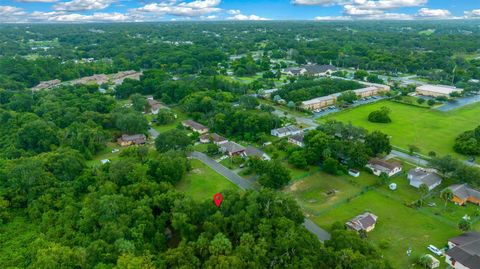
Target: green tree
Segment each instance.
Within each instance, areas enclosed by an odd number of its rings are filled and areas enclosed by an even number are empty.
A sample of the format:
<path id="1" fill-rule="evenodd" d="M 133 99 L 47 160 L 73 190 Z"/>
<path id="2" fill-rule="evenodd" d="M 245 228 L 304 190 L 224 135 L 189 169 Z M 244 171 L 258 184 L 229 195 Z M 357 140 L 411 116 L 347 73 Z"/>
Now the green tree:
<path id="1" fill-rule="evenodd" d="M 192 142 L 190 138 L 185 131 L 180 130 L 176 129 L 173 129 L 160 134 L 155 140 L 155 144 L 157 151 L 162 152 L 166 152 L 172 150 L 185 150 Z"/>
<path id="2" fill-rule="evenodd" d="M 140 94 L 136 93 L 130 96 L 132 103 L 132 105 L 133 109 L 139 112 L 144 112 L 148 106 L 148 102 L 146 98 Z"/>
<path id="3" fill-rule="evenodd" d="M 26 124 L 21 128 L 19 130 L 17 136 L 17 146 L 22 149 L 29 151 L 33 151 L 37 153 L 45 152 L 52 150 L 53 147 L 58 145 L 59 141 L 57 133 L 57 127 L 52 122 L 48 122 L 41 120 L 36 120 Z"/>
<path id="4" fill-rule="evenodd" d="M 425 184 L 421 184 L 419 187 L 419 191 L 421 195 L 420 201 L 420 205 L 423 206 L 423 203 L 426 196 L 429 192 L 429 189 L 427 185 Z"/>
<path id="5" fill-rule="evenodd" d="M 157 124 L 160 125 L 165 125 L 174 123 L 176 119 L 176 115 L 171 110 L 167 109 L 160 109 L 157 115 Z"/>
<path id="6" fill-rule="evenodd" d="M 115 127 L 123 133 L 132 134 L 146 133 L 148 126 L 148 122 L 142 114 L 138 112 L 130 111 L 124 111 L 124 113 L 120 112 L 115 114 Z"/>
<path id="7" fill-rule="evenodd" d="M 471 230 L 471 223 L 470 221 L 463 218 L 462 218 L 458 224 L 458 227 L 461 231 L 466 232 L 470 230 Z"/>
<path id="8" fill-rule="evenodd" d="M 345 103 L 353 104 L 358 98 L 358 97 L 355 92 L 351 91 L 346 91 L 342 93 L 341 93 L 337 100 L 340 101 L 347 102 Z"/>
<path id="9" fill-rule="evenodd" d="M 294 166 L 301 169 L 304 169 L 308 167 L 307 161 L 305 155 L 303 151 L 294 151 L 290 156 L 288 159 L 288 162 Z"/>
<path id="10" fill-rule="evenodd" d="M 385 154 L 389 154 L 391 152 L 392 148 L 389 136 L 379 131 L 375 131 L 370 133 L 365 137 L 365 144 L 368 149 L 370 149 L 373 155 Z"/>
<path id="11" fill-rule="evenodd" d="M 445 211 L 448 203 L 448 202 L 452 200 L 453 198 L 453 194 L 451 190 L 451 189 L 446 188 L 448 189 L 443 190 L 440 194 L 441 198 L 445 201 L 444 209 Z"/>
<path id="12" fill-rule="evenodd" d="M 370 122 L 379 123 L 391 123 L 392 121 L 389 115 L 390 113 L 390 109 L 387 107 L 383 107 L 379 109 L 381 110 L 374 111 L 369 114 L 368 119 Z"/>

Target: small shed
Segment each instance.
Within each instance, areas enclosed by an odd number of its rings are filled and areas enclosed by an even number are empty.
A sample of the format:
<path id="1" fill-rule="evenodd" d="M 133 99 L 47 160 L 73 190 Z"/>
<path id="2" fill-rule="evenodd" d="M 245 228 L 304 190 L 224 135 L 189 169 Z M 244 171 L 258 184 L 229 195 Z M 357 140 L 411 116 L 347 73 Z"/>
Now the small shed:
<path id="1" fill-rule="evenodd" d="M 440 265 L 440 261 L 431 255 L 429 254 L 425 254 L 425 256 L 427 256 L 431 261 L 432 262 L 428 265 L 430 269 L 438 268 Z"/>

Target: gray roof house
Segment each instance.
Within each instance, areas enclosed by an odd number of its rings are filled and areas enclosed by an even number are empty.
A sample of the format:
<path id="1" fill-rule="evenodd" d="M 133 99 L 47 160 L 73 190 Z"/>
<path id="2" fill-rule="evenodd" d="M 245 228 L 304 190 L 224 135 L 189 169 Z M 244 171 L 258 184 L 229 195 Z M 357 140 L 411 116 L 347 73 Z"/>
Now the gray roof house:
<path id="1" fill-rule="evenodd" d="M 370 212 L 366 212 L 362 214 L 357 216 L 351 220 L 346 223 L 347 228 L 358 232 L 363 231 L 368 232 L 372 231 L 375 227 L 378 217 Z"/>
<path id="2" fill-rule="evenodd" d="M 292 144 L 294 144 L 300 147 L 304 147 L 305 146 L 304 141 L 304 133 L 298 133 L 300 134 L 293 135 L 288 138 L 288 142 Z"/>
<path id="3" fill-rule="evenodd" d="M 445 260 L 448 265 L 452 268 L 461 269 L 480 269 L 480 233 L 474 232 L 468 232 L 459 236 L 449 239 L 448 243 L 449 249 L 445 253 Z"/>
<path id="4" fill-rule="evenodd" d="M 454 196 L 452 200 L 454 202 L 459 205 L 463 205 L 468 202 L 480 205 L 480 191 L 474 189 L 467 184 L 456 184 L 449 187 L 448 187 L 452 192 Z"/>
<path id="5" fill-rule="evenodd" d="M 414 169 L 411 169 L 408 173 L 408 178 L 410 182 L 410 185 L 416 188 L 418 188 L 423 184 L 424 184 L 428 187 L 430 191 L 441 184 L 442 180 L 440 176 L 434 172 L 430 172 L 423 168 L 418 167 Z"/>
<path id="6" fill-rule="evenodd" d="M 230 141 L 220 144 L 220 151 L 229 155 L 230 156 L 243 155 L 246 149 L 246 148 L 234 142 Z"/>
<path id="7" fill-rule="evenodd" d="M 271 130 L 271 135 L 273 136 L 280 137 L 284 137 L 299 134 L 304 132 L 299 128 L 293 125 L 289 125 L 281 128 Z"/>
<path id="8" fill-rule="evenodd" d="M 322 76 L 329 75 L 333 72 L 337 71 L 337 69 L 335 66 L 331 65 L 322 65 L 312 64 L 310 65 L 305 65 L 304 67 L 309 75 L 318 76 Z"/>
<path id="9" fill-rule="evenodd" d="M 264 160 L 268 161 L 272 159 L 264 152 L 254 147 L 248 146 L 244 152 L 244 156 L 248 158 L 257 157 L 263 160 Z"/>

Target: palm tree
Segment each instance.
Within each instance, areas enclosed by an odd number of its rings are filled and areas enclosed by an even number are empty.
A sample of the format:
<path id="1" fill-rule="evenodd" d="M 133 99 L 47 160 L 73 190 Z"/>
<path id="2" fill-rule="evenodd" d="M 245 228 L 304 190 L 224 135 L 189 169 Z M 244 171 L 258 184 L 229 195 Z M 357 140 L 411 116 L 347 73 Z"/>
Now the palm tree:
<path id="1" fill-rule="evenodd" d="M 445 204 L 444 209 L 445 211 L 448 203 L 448 201 L 452 200 L 453 196 L 453 191 L 452 193 L 451 189 L 446 188 L 448 189 L 445 189 L 445 190 L 441 192 L 441 195 L 440 193 L 442 199 L 445 200 Z"/>
<path id="2" fill-rule="evenodd" d="M 421 194 L 421 200 L 420 198 L 421 203 L 421 207 L 423 207 L 423 201 L 425 197 L 429 192 L 429 189 L 427 185 L 425 184 L 421 184 L 419 188 L 419 190 Z"/>

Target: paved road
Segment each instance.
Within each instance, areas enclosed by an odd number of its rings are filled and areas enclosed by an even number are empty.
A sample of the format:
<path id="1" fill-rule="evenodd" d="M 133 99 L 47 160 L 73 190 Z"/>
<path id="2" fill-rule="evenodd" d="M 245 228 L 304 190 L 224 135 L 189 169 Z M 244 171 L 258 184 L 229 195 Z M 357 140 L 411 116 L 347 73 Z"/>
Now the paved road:
<path id="1" fill-rule="evenodd" d="M 189 155 L 193 158 L 194 158 L 199 160 L 214 170 L 218 173 L 222 175 L 240 188 L 244 190 L 251 189 L 256 189 L 252 182 L 249 181 L 241 177 L 219 163 L 202 153 L 198 152 L 194 152 Z"/>
<path id="2" fill-rule="evenodd" d="M 428 165 L 428 161 L 416 156 L 412 156 L 408 154 L 396 150 L 392 150 L 390 154 L 387 158 L 394 157 L 396 157 L 407 161 L 413 164 L 415 164 L 419 166 L 426 166 Z"/>
<path id="3" fill-rule="evenodd" d="M 257 189 L 255 185 L 251 182 L 241 177 L 230 170 L 204 154 L 199 152 L 191 152 L 190 157 L 197 159 L 228 179 L 230 181 L 235 184 L 240 188 L 244 190 L 253 189 L 253 190 Z M 325 241 L 330 239 L 331 237 L 329 233 L 316 225 L 316 224 L 306 217 L 303 225 L 321 241 Z"/>
<path id="4" fill-rule="evenodd" d="M 148 128 L 150 129 L 148 131 L 152 138 L 155 139 L 158 137 L 159 133 L 159 132 L 152 128 Z"/>

